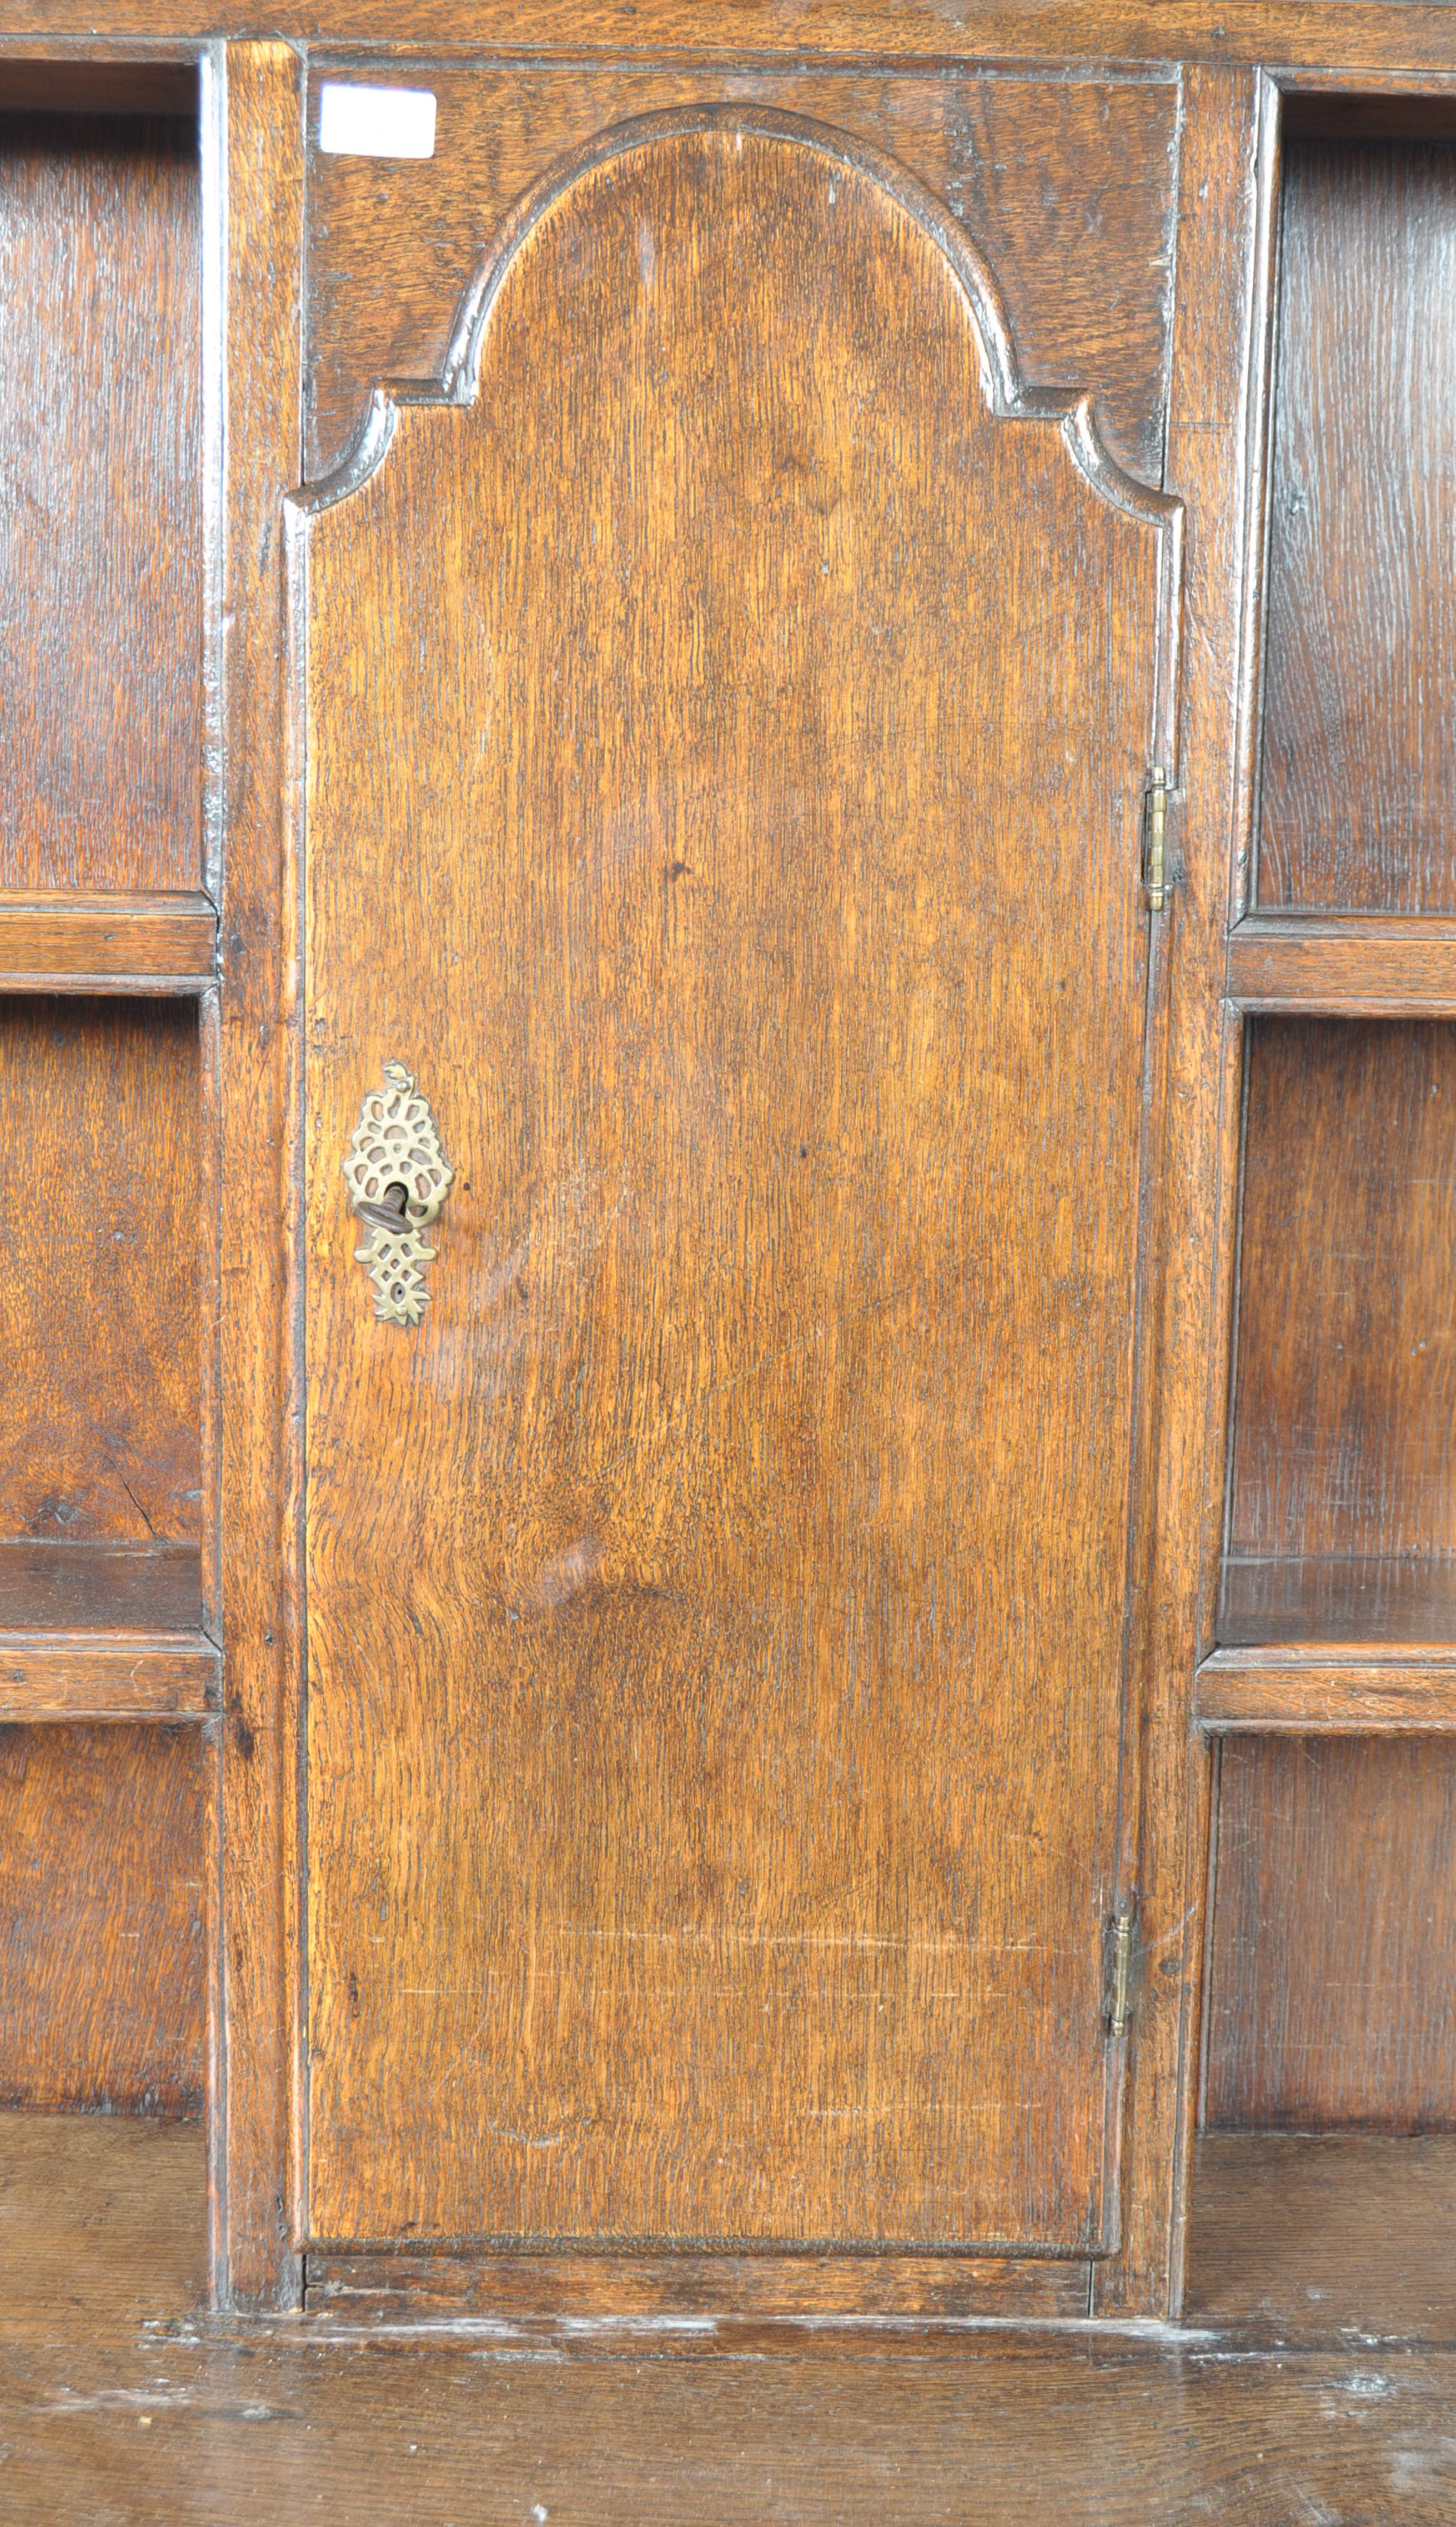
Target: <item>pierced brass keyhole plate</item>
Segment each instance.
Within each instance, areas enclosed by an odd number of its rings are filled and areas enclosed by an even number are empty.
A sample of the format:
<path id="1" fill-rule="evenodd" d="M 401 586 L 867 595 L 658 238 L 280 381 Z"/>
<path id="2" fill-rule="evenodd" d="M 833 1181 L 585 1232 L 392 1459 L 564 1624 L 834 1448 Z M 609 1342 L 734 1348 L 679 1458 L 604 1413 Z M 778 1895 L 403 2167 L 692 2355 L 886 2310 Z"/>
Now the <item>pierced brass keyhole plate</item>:
<path id="1" fill-rule="evenodd" d="M 374 1293 L 376 1318 L 400 1325 L 418 1324 L 429 1295 L 423 1268 L 437 1253 L 419 1234 L 437 1219 L 455 1176 L 446 1160 L 433 1114 L 412 1074 L 396 1060 L 384 1063 L 384 1086 L 367 1093 L 343 1167 L 352 1210 L 364 1225 L 364 1237 L 353 1258 L 366 1267 Z"/>

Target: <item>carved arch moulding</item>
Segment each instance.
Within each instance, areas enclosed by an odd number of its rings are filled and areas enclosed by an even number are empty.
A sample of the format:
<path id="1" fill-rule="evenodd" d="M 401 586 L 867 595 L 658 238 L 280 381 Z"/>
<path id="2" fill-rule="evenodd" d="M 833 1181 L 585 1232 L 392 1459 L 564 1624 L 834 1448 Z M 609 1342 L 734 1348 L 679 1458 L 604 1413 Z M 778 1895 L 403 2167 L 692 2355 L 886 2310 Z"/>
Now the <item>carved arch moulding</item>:
<path id="1" fill-rule="evenodd" d="M 1179 75 L 1167 67 L 1089 71 L 989 64 L 683 68 L 650 63 L 410 60 L 410 79 L 428 83 L 439 104 L 437 154 L 400 165 L 319 149 L 320 91 L 328 80 L 380 77 L 364 65 L 313 56 L 309 97 L 306 478 L 321 481 L 338 467 L 356 434 L 370 387 L 384 378 L 441 382 L 461 301 L 522 199 L 611 132 L 659 113 L 719 108 L 806 120 L 903 169 L 962 230 L 996 274 L 1027 384 L 1090 392 L 1108 452 L 1141 483 L 1161 484 L 1170 369 L 1179 127 Z"/>
<path id="2" fill-rule="evenodd" d="M 494 311 L 517 260 L 545 219 L 598 171 L 616 167 L 657 144 L 718 134 L 799 146 L 870 181 L 909 216 L 953 271 L 974 330 L 985 407 L 1000 421 L 1055 424 L 1076 468 L 1104 501 L 1155 533 L 1159 544 L 1158 669 L 1148 737 L 1149 758 L 1164 767 L 1170 788 L 1176 779 L 1182 504 L 1126 472 L 1104 443 L 1092 391 L 1079 387 L 1054 388 L 1026 383 L 1003 290 L 988 259 L 932 190 L 894 157 L 858 138 L 805 116 L 725 103 L 684 106 L 632 118 L 597 132 L 540 178 L 513 206 L 462 294 L 438 380 L 397 378 L 375 385 L 353 441 L 338 466 L 302 490 L 292 505 L 302 520 L 346 499 L 369 480 L 389 452 L 401 407 L 473 407 L 479 393 L 482 357 Z"/>

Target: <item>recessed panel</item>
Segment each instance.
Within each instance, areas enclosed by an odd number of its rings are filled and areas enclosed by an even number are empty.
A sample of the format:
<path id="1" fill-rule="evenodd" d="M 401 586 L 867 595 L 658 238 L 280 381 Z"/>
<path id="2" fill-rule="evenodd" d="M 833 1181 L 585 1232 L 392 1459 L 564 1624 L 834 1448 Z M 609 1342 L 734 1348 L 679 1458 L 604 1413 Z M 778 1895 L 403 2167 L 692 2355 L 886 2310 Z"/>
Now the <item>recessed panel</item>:
<path id="1" fill-rule="evenodd" d="M 1258 898 L 1261 907 L 1406 912 L 1456 911 L 1456 743 L 1446 670 L 1456 630 L 1456 123 L 1449 108 L 1428 100 L 1424 136 L 1442 113 L 1445 138 L 1322 139 L 1305 125 L 1284 146 L 1273 451 Z"/>
<path id="2" fill-rule="evenodd" d="M 1157 688 L 1165 511 L 1106 474 L 1073 427 L 995 410 L 985 318 L 918 194 L 821 138 L 724 113 L 639 135 L 545 204 L 490 301 L 471 408 L 405 407 L 370 479 L 306 520 L 310 2213 L 312 2235 L 1088 2245 L 1102 2237 L 1107 2046 L 1103 1964 L 1115 1871 L 1133 1401 L 1147 932 L 1137 857 Z M 424 1236 L 428 1299 L 384 1312 L 368 1257 L 394 1214 L 351 1207 L 343 1164 L 390 1063 L 427 1105 L 453 1180 Z M 1025 836 L 1061 835 L 1067 889 L 1026 884 Z"/>
<path id="3" fill-rule="evenodd" d="M 201 885 L 202 678 L 201 218 L 195 120 L 0 113 L 0 466 L 5 484 L 0 543 L 0 887 L 191 890 Z"/>

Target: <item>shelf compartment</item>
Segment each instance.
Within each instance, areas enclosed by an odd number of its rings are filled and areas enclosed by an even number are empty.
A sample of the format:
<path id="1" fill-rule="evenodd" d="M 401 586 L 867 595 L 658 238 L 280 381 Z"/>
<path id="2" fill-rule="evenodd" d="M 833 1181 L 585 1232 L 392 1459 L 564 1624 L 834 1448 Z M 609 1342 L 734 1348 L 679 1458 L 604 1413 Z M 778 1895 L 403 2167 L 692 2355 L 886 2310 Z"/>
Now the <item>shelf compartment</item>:
<path id="1" fill-rule="evenodd" d="M 1216 1633 L 1220 1649 L 1331 1645 L 1388 1645 L 1392 1650 L 1430 1644 L 1448 1645 L 1456 1657 L 1456 1555 L 1433 1553 L 1411 1558 L 1386 1554 L 1229 1558 L 1222 1569 Z"/>
<path id="2" fill-rule="evenodd" d="M 193 992 L 212 978 L 216 969 L 217 912 L 202 893 L 96 893 L 63 890 L 0 891 L 0 992 Z"/>
<path id="3" fill-rule="evenodd" d="M 186 1636 L 202 1632 L 201 1550 L 195 1542 L 136 1544 L 55 1542 L 22 1538 L 0 1540 L 0 1635 L 129 1633 Z"/>
<path id="4" fill-rule="evenodd" d="M 1314 1731 L 1235 1732 L 1217 1739 L 1201 2121 L 1207 2130 L 1416 2133 L 1456 2127 L 1456 1986 L 1449 1968 L 1456 1936 L 1456 1733 Z"/>
<path id="5" fill-rule="evenodd" d="M 1456 336 L 1449 323 L 1450 260 L 1456 226 L 1456 123 L 1449 100 L 1399 135 L 1355 139 L 1349 120 L 1311 98 L 1283 130 L 1257 876 L 1260 908 L 1420 914 L 1456 913 L 1456 735 L 1432 686 L 1432 663 L 1449 655 L 1456 623 L 1456 585 L 1448 563 L 1456 513 Z M 1420 344 L 1394 390 L 1392 345 Z"/>
<path id="6" fill-rule="evenodd" d="M 1198 1670 L 1194 1707 L 1196 1724 L 1207 1735 L 1239 1732 L 1311 1735 L 1441 1734 L 1456 1730 L 1456 1647 L 1435 1644 L 1423 1649 L 1383 1644 L 1324 1643 L 1297 1647 L 1262 1646 L 1220 1649 Z"/>
<path id="7" fill-rule="evenodd" d="M 172 1719 L 203 1716 L 216 1705 L 220 1666 L 218 1648 L 202 1629 L 200 1553 L 196 1544 L 124 1546 L 0 1541 L 0 1722 Z"/>
<path id="8" fill-rule="evenodd" d="M 153 110 L 136 115 L 12 111 L 45 82 L 0 78 L 0 215 L 6 239 L 6 325 L 0 342 L 0 458 L 13 516 L 27 521 L 0 625 L 0 674 L 7 701 L 0 731 L 0 878 L 11 889 L 194 889 L 203 878 L 204 612 L 201 348 L 202 225 L 195 77 L 109 82 L 98 64 L 91 102 L 142 95 Z M 63 102 L 68 81 L 59 74 L 52 102 Z"/>
<path id="9" fill-rule="evenodd" d="M 1399 2137 L 1347 2132 L 1311 2134 L 1235 2132 L 1203 2135 L 1195 2148 L 1186 2319 L 1193 2324 L 1248 2329 L 1278 2344 L 1328 2342 L 1348 2356 L 1355 2345 L 1435 2343 L 1446 2346 L 1456 2338 L 1456 2278 L 1447 2244 L 1456 2193 L 1456 2135 L 1444 2132 Z"/>
<path id="10" fill-rule="evenodd" d="M 1250 916 L 1228 935 L 1225 993 L 1232 1005 L 1246 1011 L 1318 1015 L 1436 1017 L 1456 1015 L 1456 920 L 1429 916 L 1336 915 Z"/>
<path id="11" fill-rule="evenodd" d="M 0 2109 L 87 2110 L 101 2122 L 131 2115 L 189 2117 L 203 2105 L 206 2072 L 208 1749 L 201 1728 L 185 1719 L 145 1725 L 10 1727 L 0 1732 L 0 1913 L 7 1934 L 0 1945 Z"/>

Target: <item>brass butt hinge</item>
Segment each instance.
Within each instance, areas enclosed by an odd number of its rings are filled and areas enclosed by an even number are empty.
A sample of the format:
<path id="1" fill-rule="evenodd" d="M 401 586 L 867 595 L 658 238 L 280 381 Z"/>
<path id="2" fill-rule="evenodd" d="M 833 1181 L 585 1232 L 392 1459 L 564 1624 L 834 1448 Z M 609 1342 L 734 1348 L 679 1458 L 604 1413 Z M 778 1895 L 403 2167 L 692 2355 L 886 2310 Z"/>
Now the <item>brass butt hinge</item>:
<path id="1" fill-rule="evenodd" d="M 1110 1926 L 1109 1961 L 1108 2035 L 1113 2042 L 1120 2041 L 1126 2035 L 1131 2012 L 1136 1936 L 1136 1899 L 1131 1897 L 1121 1900 Z"/>
<path id="2" fill-rule="evenodd" d="M 1151 768 L 1145 801 L 1144 876 L 1149 909 L 1156 911 L 1164 910 L 1167 891 L 1166 847 L 1168 785 L 1165 768 L 1160 764 Z"/>

